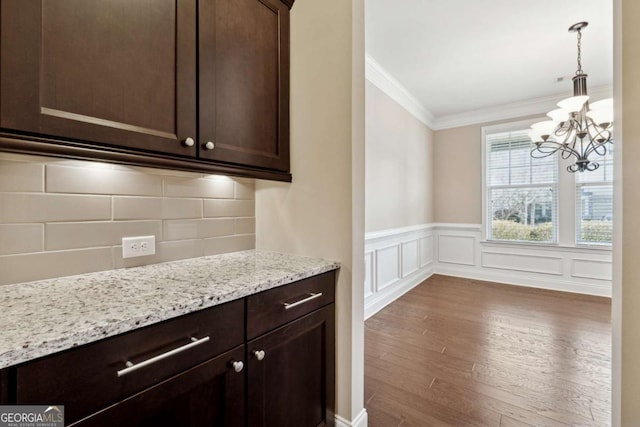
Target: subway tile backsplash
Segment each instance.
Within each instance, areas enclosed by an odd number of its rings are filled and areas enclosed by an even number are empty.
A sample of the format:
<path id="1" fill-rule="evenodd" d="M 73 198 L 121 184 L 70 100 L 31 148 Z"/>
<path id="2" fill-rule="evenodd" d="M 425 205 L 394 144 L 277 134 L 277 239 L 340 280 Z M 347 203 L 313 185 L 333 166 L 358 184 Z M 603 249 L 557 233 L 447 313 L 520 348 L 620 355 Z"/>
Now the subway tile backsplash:
<path id="1" fill-rule="evenodd" d="M 0 285 L 181 259 L 255 248 L 255 192 L 253 180 L 96 163 L 0 153 Z M 122 259 L 121 237 L 156 235 L 156 254 L 145 257 Z"/>

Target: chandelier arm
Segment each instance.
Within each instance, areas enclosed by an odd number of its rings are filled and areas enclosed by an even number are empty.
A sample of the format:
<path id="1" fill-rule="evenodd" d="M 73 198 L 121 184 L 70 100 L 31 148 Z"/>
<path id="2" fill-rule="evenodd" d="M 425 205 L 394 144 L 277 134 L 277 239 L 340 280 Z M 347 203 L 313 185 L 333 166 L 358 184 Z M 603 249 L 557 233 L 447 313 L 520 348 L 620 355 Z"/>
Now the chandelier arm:
<path id="1" fill-rule="evenodd" d="M 535 147 L 531 151 L 531 156 L 534 158 L 543 158 L 548 157 L 560 151 L 563 159 L 570 159 L 573 155 L 577 160 L 581 158 L 578 152 L 567 145 L 553 141 L 545 141 L 538 144 L 537 142 Z"/>
<path id="2" fill-rule="evenodd" d="M 574 150 L 567 146 L 566 148 L 562 149 L 561 154 L 561 158 L 565 160 L 569 159 L 573 156 L 574 157 L 579 158 L 579 157 L 578 153 Z"/>
<path id="3" fill-rule="evenodd" d="M 589 171 L 594 171 L 600 167 L 598 166 L 600 166 L 598 162 L 589 162 L 591 163 L 587 164 L 586 169 Z"/>
<path id="4" fill-rule="evenodd" d="M 536 148 L 532 149 L 532 150 L 530 154 L 532 158 L 540 159 L 545 158 L 551 156 L 557 152 L 557 150 L 558 149 L 547 152 L 542 151 Z"/>
<path id="5" fill-rule="evenodd" d="M 560 142 L 560 147 L 563 159 L 568 159 L 572 156 L 578 158 L 580 157 L 580 153 L 574 148 L 576 143 L 575 136 L 571 143 L 566 142 L 567 138 L 568 140 L 568 135 L 566 139 L 565 137 L 565 142 L 561 143 Z"/>
<path id="6" fill-rule="evenodd" d="M 573 173 L 578 172 L 579 168 L 577 164 L 574 164 L 567 166 L 566 170 L 571 173 Z"/>
<path id="7" fill-rule="evenodd" d="M 559 143 L 552 141 L 540 141 L 542 142 L 537 142 L 535 147 L 531 150 L 531 154 L 537 158 L 543 158 L 554 154 L 563 147 Z M 537 153 L 541 153 L 538 157 Z"/>
<path id="8" fill-rule="evenodd" d="M 573 117 L 567 121 L 563 123 L 554 133 L 555 136 L 561 138 L 563 141 L 558 143 L 561 145 L 562 153 L 562 159 L 569 159 L 572 155 L 579 158 L 579 153 L 575 150 L 576 142 L 576 128 L 579 129 L 580 127 L 579 123 Z"/>
<path id="9" fill-rule="evenodd" d="M 592 141 L 589 145 L 585 151 L 584 157 L 587 158 L 594 152 L 600 156 L 604 156 L 606 155 L 608 151 L 606 145 L 605 147 L 606 142 L 604 143 L 595 143 Z"/>
<path id="10" fill-rule="evenodd" d="M 585 119 L 587 129 L 589 136 L 592 141 L 601 141 L 601 143 L 605 143 L 610 141 L 612 136 L 611 132 L 608 128 L 604 128 L 595 123 L 593 119 L 587 116 L 586 121 Z"/>

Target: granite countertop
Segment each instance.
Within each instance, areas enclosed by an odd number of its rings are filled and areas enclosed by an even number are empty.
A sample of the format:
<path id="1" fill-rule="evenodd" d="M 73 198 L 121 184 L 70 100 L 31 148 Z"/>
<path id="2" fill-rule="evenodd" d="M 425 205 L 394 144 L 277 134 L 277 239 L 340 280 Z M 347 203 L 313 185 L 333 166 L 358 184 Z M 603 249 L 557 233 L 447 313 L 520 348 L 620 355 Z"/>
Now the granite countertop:
<path id="1" fill-rule="evenodd" d="M 339 268 L 339 263 L 324 260 L 264 251 L 251 250 L 158 264 L 3 286 L 0 298 L 0 368 L 15 365 L 37 358 L 219 304 Z"/>

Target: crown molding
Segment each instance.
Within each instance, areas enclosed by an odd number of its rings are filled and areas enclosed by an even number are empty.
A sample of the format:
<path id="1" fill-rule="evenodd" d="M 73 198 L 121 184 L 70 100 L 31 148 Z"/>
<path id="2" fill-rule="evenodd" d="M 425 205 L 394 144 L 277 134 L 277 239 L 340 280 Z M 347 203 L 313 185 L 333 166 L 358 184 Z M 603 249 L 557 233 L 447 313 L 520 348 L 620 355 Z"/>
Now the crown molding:
<path id="1" fill-rule="evenodd" d="M 556 95 L 537 98 L 491 107 L 455 114 L 443 116 L 436 118 L 433 124 L 432 130 L 440 130 L 470 125 L 525 117 L 530 115 L 545 114 L 551 110 L 557 108 L 557 102 L 571 95 L 565 92 Z M 611 85 L 595 86 L 589 90 L 589 98 L 597 100 L 613 96 L 613 88 Z"/>
<path id="2" fill-rule="evenodd" d="M 471 125 L 501 121 L 546 113 L 551 110 L 557 108 L 557 102 L 569 96 L 566 91 L 555 95 L 542 97 L 448 115 L 441 116 L 437 118 L 400 83 L 375 60 L 369 54 L 365 54 L 365 75 L 368 80 L 424 124 L 433 130 L 440 130 Z M 612 84 L 593 87 L 589 89 L 590 98 L 597 100 L 614 96 Z"/>
<path id="3" fill-rule="evenodd" d="M 374 59 L 369 54 L 365 54 L 365 77 L 368 80 L 405 109 L 411 114 L 428 127 L 433 129 L 434 119 L 433 115 L 400 83 L 390 74 Z"/>

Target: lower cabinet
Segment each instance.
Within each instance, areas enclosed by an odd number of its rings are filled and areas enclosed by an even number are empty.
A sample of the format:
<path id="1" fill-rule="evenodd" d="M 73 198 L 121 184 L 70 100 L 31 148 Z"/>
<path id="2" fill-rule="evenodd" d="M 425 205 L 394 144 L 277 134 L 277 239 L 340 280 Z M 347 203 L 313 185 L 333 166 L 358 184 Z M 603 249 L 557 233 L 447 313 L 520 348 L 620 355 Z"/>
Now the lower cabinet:
<path id="1" fill-rule="evenodd" d="M 303 317 L 249 342 L 247 346 L 248 404 L 248 425 L 252 427 L 334 426 L 334 308 L 333 304 Z"/>
<path id="2" fill-rule="evenodd" d="M 215 426 L 224 427 L 243 427 L 245 422 L 244 399 L 244 371 L 236 372 L 232 361 L 242 361 L 244 356 L 244 345 L 204 363 L 139 393 L 76 423 L 70 424 L 70 427 L 95 427 L 110 426 L 153 427 L 164 426 L 187 427 Z"/>
<path id="3" fill-rule="evenodd" d="M 335 348 L 334 314 L 335 272 L 331 271 L 230 302 L 39 359 L 0 371 L 0 404 L 64 405 L 66 425 L 77 427 L 117 426 L 122 427 L 305 427 L 334 426 Z"/>

